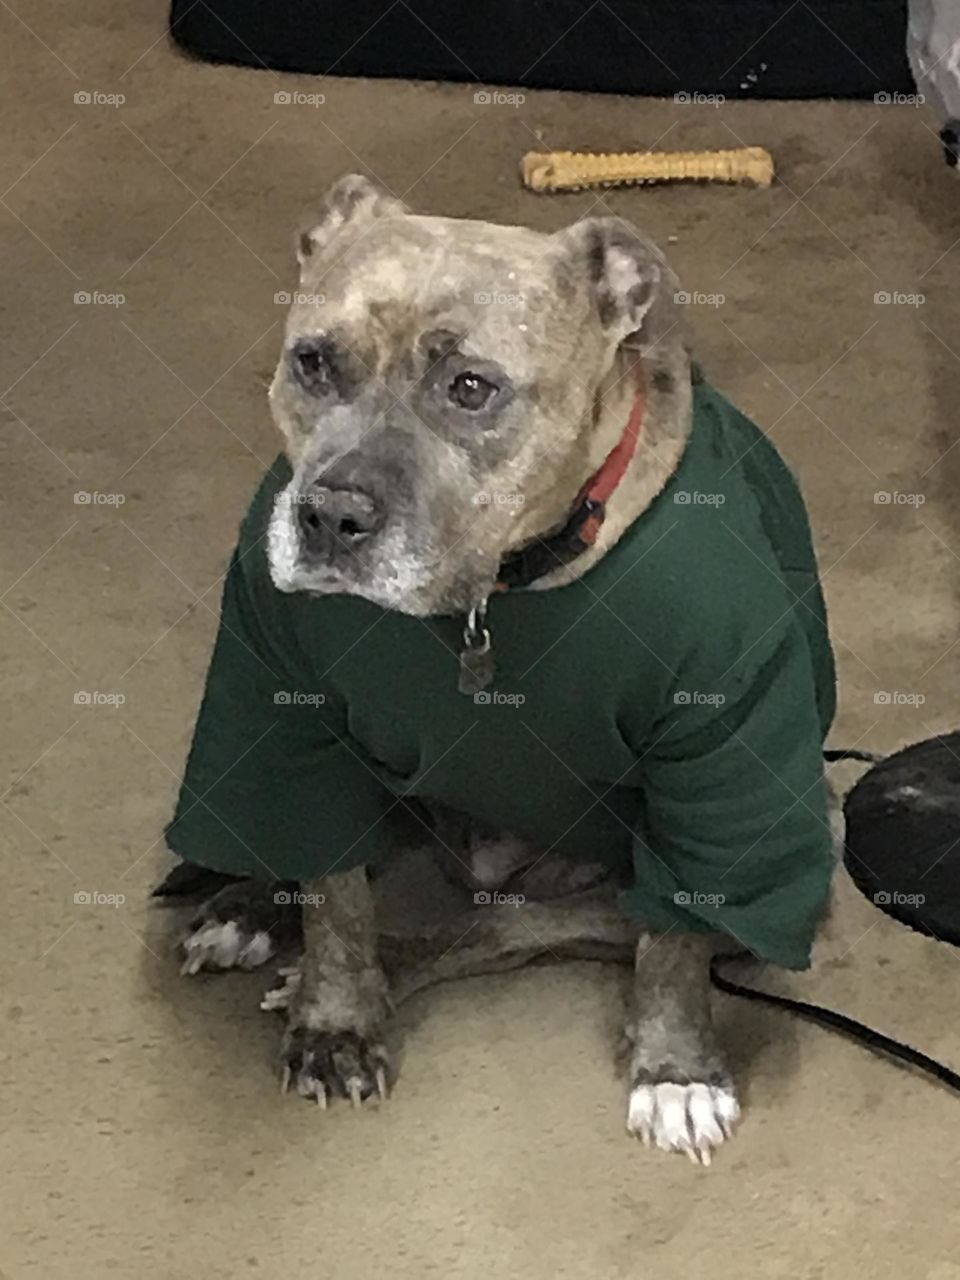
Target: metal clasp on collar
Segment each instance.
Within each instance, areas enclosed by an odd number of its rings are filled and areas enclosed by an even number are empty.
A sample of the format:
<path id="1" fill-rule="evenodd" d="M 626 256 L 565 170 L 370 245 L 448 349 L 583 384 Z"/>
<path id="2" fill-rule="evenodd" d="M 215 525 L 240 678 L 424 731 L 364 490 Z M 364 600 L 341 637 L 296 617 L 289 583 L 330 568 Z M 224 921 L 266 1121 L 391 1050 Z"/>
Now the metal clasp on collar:
<path id="1" fill-rule="evenodd" d="M 493 678 L 494 668 L 491 633 L 485 622 L 489 600 L 485 600 L 468 612 L 463 633 L 463 648 L 460 655 L 459 691 L 472 696 L 478 694 L 490 684 Z"/>

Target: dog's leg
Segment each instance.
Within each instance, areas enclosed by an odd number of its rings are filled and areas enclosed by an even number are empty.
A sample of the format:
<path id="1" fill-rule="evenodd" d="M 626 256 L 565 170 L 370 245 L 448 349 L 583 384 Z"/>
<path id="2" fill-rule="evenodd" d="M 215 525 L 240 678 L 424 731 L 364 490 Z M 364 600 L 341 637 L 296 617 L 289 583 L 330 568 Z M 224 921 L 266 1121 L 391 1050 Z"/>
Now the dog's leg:
<path id="1" fill-rule="evenodd" d="M 280 947 L 297 939 L 299 932 L 299 910 L 293 900 L 297 885 L 291 882 L 269 882 L 246 880 L 224 887 L 201 905 L 179 945 L 182 958 L 181 974 L 192 975 L 202 970 L 224 971 L 231 968 L 250 969 L 260 966 L 273 956 Z"/>
<path id="2" fill-rule="evenodd" d="M 611 902 L 590 894 L 575 901 L 484 906 L 415 935 L 382 934 L 378 949 L 390 977 L 391 994 L 395 1004 L 436 983 L 515 969 L 541 959 L 585 959 L 628 963 L 633 957 L 636 968 L 629 1035 L 633 1043 L 628 1129 L 641 1138 L 655 1141 L 662 1149 L 687 1151 L 693 1159 L 709 1164 L 711 1149 L 728 1137 L 739 1113 L 731 1082 L 715 1044 L 710 1016 L 709 959 L 721 947 L 717 939 L 698 935 L 643 936 L 637 945 L 637 927 Z M 322 995 L 316 1005 L 324 1034 L 331 1020 L 315 975 L 324 971 L 305 959 L 298 971 L 287 976 L 286 986 L 266 994 L 263 1008 L 291 1010 L 291 1029 L 304 1023 L 299 1010 L 305 982 L 312 982 Z M 370 1072 L 386 1066 L 385 1054 L 369 1033 L 360 1032 L 367 1072 L 353 1072 L 366 1080 L 360 1095 L 371 1093 Z M 372 927 L 354 958 L 364 974 L 375 973 L 374 992 L 384 992 L 382 972 L 370 965 L 378 945 Z M 349 1088 L 326 1079 L 320 1092 L 316 1067 L 297 1090 L 324 1103 L 330 1089 L 353 1096 Z M 296 1031 L 292 1055 L 284 1057 L 287 1070 L 303 1072 Z M 357 1025 L 377 1027 L 386 1003 L 383 995 L 379 1011 Z M 319 1047 L 328 1054 L 331 1035 L 322 1034 Z M 338 975 L 330 991 L 343 991 Z"/>
<path id="3" fill-rule="evenodd" d="M 379 961 L 374 903 L 364 866 L 359 868 L 305 883 L 303 913 L 304 951 L 295 980 L 288 980 L 288 1021 L 281 1052 L 282 1087 L 285 1092 L 292 1079 L 299 1094 L 325 1106 L 331 1094 L 350 1098 L 355 1107 L 372 1094 L 386 1097 L 388 1056 L 379 1036 L 389 1009 L 386 980 Z"/>
<path id="4" fill-rule="evenodd" d="M 423 989 L 441 982 L 508 971 L 541 959 L 578 959 L 630 963 L 636 950 L 637 928 L 615 906 L 592 897 L 560 903 L 529 903 L 520 907 L 494 905 L 467 912 L 415 934 L 383 933 L 379 939 L 380 955 L 389 978 L 390 1000 L 395 1006 Z M 269 1011 L 293 1008 L 301 982 L 300 970 L 280 972 L 286 976 L 286 984 L 267 993 L 261 1006 Z"/>
<path id="5" fill-rule="evenodd" d="M 436 982 L 511 970 L 540 959 L 585 959 L 636 963 L 627 1035 L 632 1042 L 628 1130 L 665 1150 L 685 1151 L 695 1160 L 709 1165 L 712 1150 L 729 1136 L 740 1113 L 732 1083 L 716 1044 L 711 1022 L 709 965 L 712 955 L 725 947 L 722 939 L 697 934 L 643 935 L 637 944 L 637 925 L 625 918 L 616 905 L 589 895 L 580 901 L 485 907 L 414 937 L 384 936 L 380 943 L 397 1003 Z"/>
<path id="6" fill-rule="evenodd" d="M 626 1033 L 633 1044 L 630 1068 L 631 1085 L 627 1129 L 648 1144 L 654 1142 L 660 1149 L 686 1152 L 692 1159 L 709 1165 L 712 1150 L 729 1137 L 740 1112 L 732 1082 L 716 1044 L 711 1020 L 709 967 L 711 956 L 721 948 L 720 940 L 710 935 L 675 933 L 642 935 L 636 951 L 633 1009 Z"/>
<path id="7" fill-rule="evenodd" d="M 614 902 L 601 902 L 595 898 L 578 901 L 483 906 L 416 935 L 383 935 L 380 940 L 381 954 L 390 976 L 392 998 L 398 1003 L 428 986 L 445 981 L 512 970 L 539 959 L 584 959 L 629 962 L 634 952 L 638 927 L 623 916 Z"/>

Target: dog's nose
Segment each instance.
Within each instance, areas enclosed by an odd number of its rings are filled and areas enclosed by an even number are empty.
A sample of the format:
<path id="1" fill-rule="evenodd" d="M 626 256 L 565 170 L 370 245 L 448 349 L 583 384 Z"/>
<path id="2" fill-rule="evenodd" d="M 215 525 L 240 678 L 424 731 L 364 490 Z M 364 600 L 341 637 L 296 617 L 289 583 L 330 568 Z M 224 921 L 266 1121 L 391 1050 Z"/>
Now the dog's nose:
<path id="1" fill-rule="evenodd" d="M 341 549 L 353 548 L 376 533 L 383 524 L 383 513 L 377 502 L 366 493 L 350 488 L 332 488 L 321 485 L 313 485 L 299 498 L 297 518 L 305 549 L 311 555 L 326 557 Z"/>

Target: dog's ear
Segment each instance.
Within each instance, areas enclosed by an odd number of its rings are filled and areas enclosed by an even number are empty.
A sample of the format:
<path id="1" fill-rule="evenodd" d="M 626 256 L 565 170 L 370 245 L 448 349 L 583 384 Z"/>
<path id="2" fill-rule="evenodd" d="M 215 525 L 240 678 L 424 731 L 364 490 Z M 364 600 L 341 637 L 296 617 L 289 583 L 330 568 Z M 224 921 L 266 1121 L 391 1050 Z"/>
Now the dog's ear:
<path id="1" fill-rule="evenodd" d="M 633 227 L 618 217 L 585 218 L 562 233 L 571 237 L 576 271 L 586 277 L 592 301 L 601 325 L 613 343 L 618 345 L 632 335 L 637 335 L 640 344 L 652 341 L 654 312 L 663 310 L 664 299 L 671 301 L 678 282 L 659 250 Z"/>
<path id="2" fill-rule="evenodd" d="M 348 174 L 338 180 L 327 194 L 320 209 L 302 222 L 297 234 L 296 247 L 297 257 L 302 267 L 348 223 L 357 224 L 387 215 L 397 216 L 408 212 L 406 206 L 385 191 L 370 179 L 360 174 Z"/>

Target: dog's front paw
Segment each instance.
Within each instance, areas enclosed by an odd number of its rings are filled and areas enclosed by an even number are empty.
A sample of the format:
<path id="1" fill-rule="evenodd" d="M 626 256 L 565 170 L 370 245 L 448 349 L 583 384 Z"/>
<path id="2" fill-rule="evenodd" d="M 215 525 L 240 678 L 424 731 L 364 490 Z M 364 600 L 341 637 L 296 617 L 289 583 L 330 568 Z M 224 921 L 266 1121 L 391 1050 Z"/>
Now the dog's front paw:
<path id="1" fill-rule="evenodd" d="M 318 1030 L 303 1026 L 292 1026 L 287 1028 L 281 1052 L 281 1092 L 287 1092 L 292 1081 L 299 1096 L 315 1100 L 318 1105 L 325 1108 L 331 1096 L 351 1099 L 353 1107 L 358 1107 L 368 1098 L 387 1099 L 389 1060 L 386 1050 L 382 1044 L 351 1030 Z"/>
<path id="2" fill-rule="evenodd" d="M 682 1084 L 669 1081 L 656 1082 L 640 1077 L 634 1083 L 629 1099 L 627 1129 L 646 1145 L 655 1144 L 660 1150 L 685 1152 L 694 1163 L 710 1164 L 713 1150 L 732 1136 L 733 1128 L 739 1118 L 740 1110 L 732 1085 L 728 1082 L 709 1083 L 695 1082 Z"/>
<path id="3" fill-rule="evenodd" d="M 292 1083 L 299 1095 L 325 1108 L 331 1097 L 349 1098 L 355 1108 L 371 1097 L 383 1101 L 388 1097 L 389 1057 L 375 1030 L 386 1007 L 381 999 L 336 998 L 322 989 L 309 997 L 304 985 L 302 967 L 280 969 L 281 984 L 266 993 L 261 1003 L 261 1009 L 286 1013 L 287 1025 L 281 1048 L 281 1092 L 287 1093 Z M 354 1027 L 334 1025 L 340 1018 L 355 1022 Z"/>

